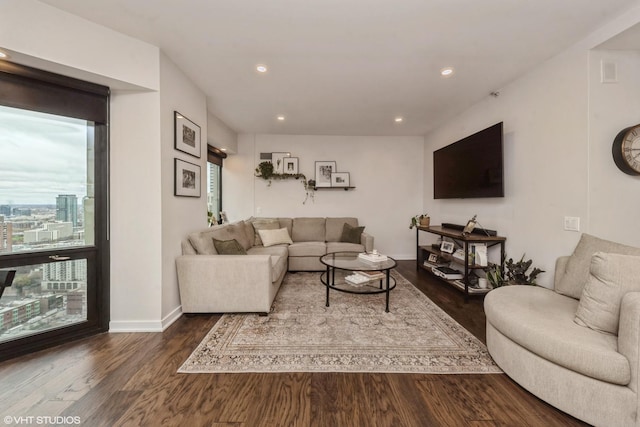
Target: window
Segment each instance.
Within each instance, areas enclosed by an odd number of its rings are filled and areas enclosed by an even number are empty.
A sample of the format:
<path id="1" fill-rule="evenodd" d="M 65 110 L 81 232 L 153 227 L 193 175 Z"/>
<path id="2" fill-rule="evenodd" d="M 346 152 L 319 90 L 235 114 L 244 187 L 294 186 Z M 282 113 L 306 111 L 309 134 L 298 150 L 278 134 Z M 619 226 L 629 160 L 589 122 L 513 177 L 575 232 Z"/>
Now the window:
<path id="1" fill-rule="evenodd" d="M 88 335 L 108 330 L 108 251 L 107 228 L 108 136 L 107 132 L 109 88 L 5 62 L 0 61 L 0 83 L 3 89 L 0 95 L 0 270 L 16 271 L 12 285 L 6 288 L 0 300 L 0 315 L 4 319 L 0 329 L 0 360 Z"/>
<path id="2" fill-rule="evenodd" d="M 209 224 L 220 223 L 220 213 L 222 210 L 222 171 L 223 159 L 226 158 L 226 153 L 208 144 L 207 165 L 207 205 L 209 221 Z"/>

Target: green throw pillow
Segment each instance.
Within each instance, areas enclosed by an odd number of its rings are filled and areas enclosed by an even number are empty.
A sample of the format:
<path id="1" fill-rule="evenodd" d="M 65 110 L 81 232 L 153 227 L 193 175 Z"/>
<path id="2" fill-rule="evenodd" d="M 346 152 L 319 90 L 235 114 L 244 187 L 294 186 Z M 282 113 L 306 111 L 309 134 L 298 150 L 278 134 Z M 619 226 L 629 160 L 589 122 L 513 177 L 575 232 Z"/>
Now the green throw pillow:
<path id="1" fill-rule="evenodd" d="M 365 228 L 364 226 L 358 227 L 353 227 L 346 222 L 343 227 L 343 230 L 340 241 L 343 242 L 359 244 L 361 243 L 361 235 Z"/>
<path id="2" fill-rule="evenodd" d="M 218 240 L 213 237 L 213 243 L 216 250 L 218 254 L 223 255 L 247 255 L 246 251 L 242 246 L 236 239 L 228 240 Z"/>

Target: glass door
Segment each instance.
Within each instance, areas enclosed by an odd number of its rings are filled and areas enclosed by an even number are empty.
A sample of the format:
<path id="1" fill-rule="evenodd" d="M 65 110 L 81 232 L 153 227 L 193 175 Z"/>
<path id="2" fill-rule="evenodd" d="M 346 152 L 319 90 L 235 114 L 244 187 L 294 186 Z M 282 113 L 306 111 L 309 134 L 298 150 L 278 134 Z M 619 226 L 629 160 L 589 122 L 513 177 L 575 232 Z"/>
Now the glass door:
<path id="1" fill-rule="evenodd" d="M 107 150 L 106 124 L 81 118 L 73 110 L 66 116 L 64 105 L 60 109 L 44 107 L 41 112 L 37 103 L 26 108 L 18 108 L 14 98 L 0 99 L 0 291 L 0 360 L 106 329 L 108 316 L 104 277 L 108 253 L 106 245 L 106 154 Z"/>

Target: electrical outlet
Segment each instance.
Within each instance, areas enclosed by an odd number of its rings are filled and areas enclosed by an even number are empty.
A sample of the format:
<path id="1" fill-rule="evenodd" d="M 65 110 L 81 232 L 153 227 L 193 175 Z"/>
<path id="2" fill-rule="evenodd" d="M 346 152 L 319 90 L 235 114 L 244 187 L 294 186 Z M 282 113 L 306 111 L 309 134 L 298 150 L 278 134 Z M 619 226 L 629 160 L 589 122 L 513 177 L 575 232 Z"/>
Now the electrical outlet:
<path id="1" fill-rule="evenodd" d="M 580 217 L 571 217 L 565 216 L 564 219 L 564 229 L 568 231 L 573 231 L 577 232 L 580 231 Z"/>

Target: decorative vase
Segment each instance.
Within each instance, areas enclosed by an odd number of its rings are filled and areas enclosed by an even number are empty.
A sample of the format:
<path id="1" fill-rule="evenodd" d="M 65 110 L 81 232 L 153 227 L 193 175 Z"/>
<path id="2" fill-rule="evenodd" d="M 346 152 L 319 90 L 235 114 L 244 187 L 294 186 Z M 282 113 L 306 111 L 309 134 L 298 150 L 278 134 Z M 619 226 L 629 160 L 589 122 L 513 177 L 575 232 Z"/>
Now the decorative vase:
<path id="1" fill-rule="evenodd" d="M 420 226 L 423 227 L 429 227 L 430 223 L 430 217 L 424 217 L 420 219 Z"/>

